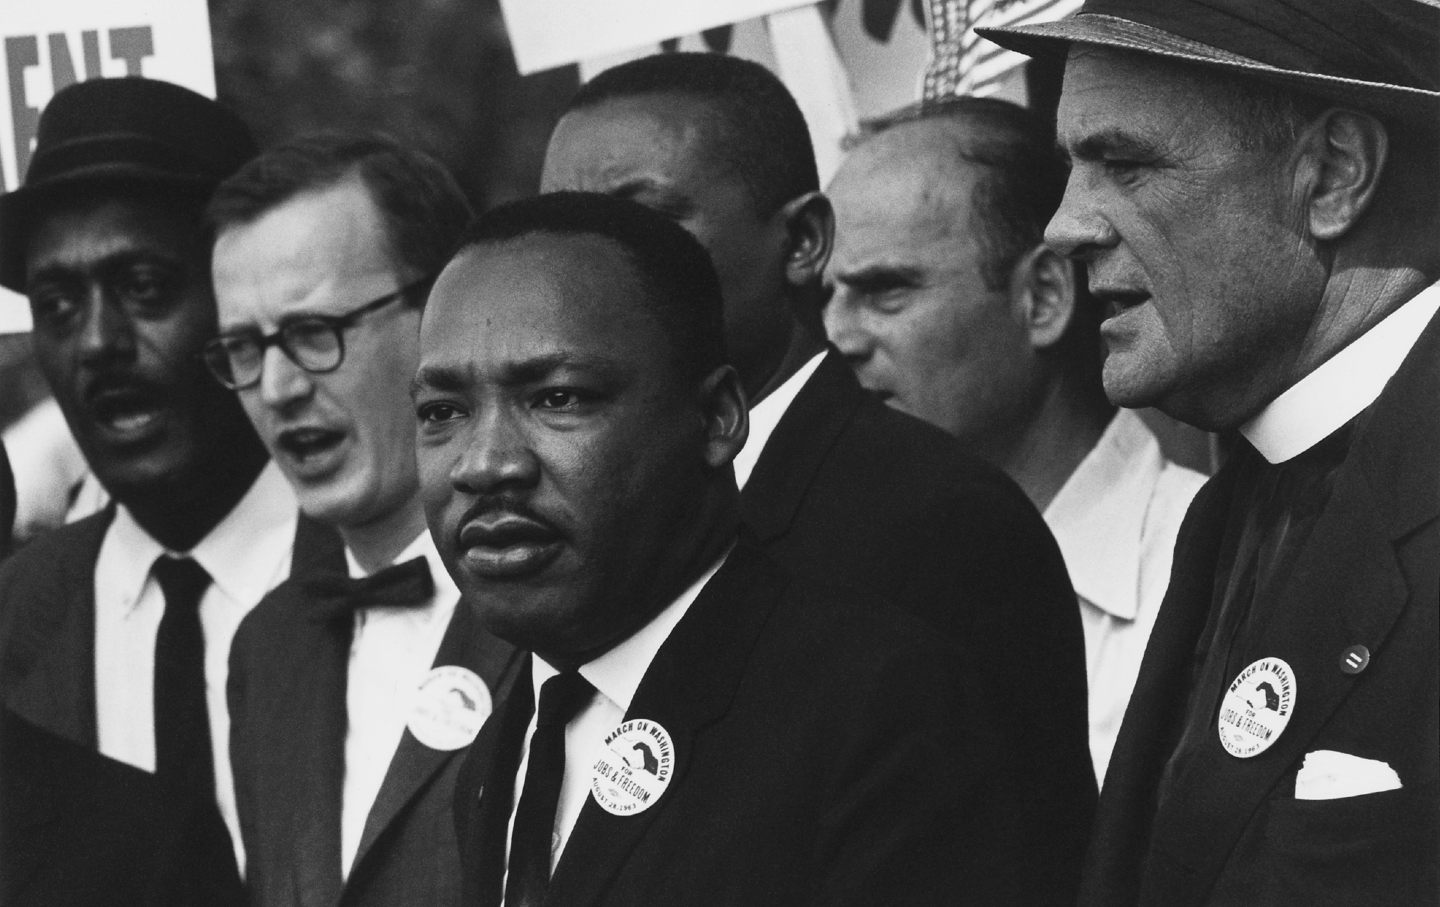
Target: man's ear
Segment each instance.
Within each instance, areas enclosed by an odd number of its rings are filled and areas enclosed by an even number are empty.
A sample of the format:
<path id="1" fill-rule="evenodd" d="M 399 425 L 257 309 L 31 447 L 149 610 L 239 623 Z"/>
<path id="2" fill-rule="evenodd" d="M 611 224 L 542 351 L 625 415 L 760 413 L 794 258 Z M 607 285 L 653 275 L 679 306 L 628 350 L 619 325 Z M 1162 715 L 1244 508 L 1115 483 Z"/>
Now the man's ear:
<path id="1" fill-rule="evenodd" d="M 704 417 L 706 438 L 705 461 L 713 469 L 719 469 L 730 463 L 743 447 L 749 433 L 748 406 L 738 373 L 731 365 L 724 365 L 717 368 L 702 380 L 700 391 L 700 403 Z"/>
<path id="2" fill-rule="evenodd" d="M 819 280 L 833 250 L 834 224 L 834 213 L 828 198 L 820 191 L 812 191 L 793 199 L 782 207 L 780 215 L 784 225 L 786 241 L 785 262 L 787 282 L 794 286 L 807 286 Z"/>
<path id="3" fill-rule="evenodd" d="M 1306 225 L 1314 239 L 1326 241 L 1340 238 L 1356 224 L 1373 200 L 1389 153 L 1389 138 L 1384 126 L 1372 116 L 1343 108 L 1332 108 L 1314 119 L 1302 132 L 1296 143 L 1295 177 L 1297 186 L 1305 194 L 1303 200 Z"/>
<path id="4" fill-rule="evenodd" d="M 1041 350 L 1052 347 L 1062 339 L 1075 316 L 1076 302 L 1076 277 L 1074 265 L 1066 258 L 1042 243 L 1023 255 L 1011 270 L 1009 289 L 1012 308 L 1025 327 L 1032 349 Z"/>

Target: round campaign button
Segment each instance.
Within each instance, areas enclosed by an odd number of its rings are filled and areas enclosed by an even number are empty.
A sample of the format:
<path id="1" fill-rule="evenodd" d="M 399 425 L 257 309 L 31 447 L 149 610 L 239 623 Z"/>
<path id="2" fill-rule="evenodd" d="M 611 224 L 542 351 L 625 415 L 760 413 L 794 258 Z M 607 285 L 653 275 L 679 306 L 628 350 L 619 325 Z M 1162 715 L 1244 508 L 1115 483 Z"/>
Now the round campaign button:
<path id="1" fill-rule="evenodd" d="M 594 800 L 607 811 L 618 816 L 634 815 L 649 808 L 662 796 L 671 781 L 674 765 L 674 746 L 669 734 L 659 723 L 646 719 L 632 719 L 624 722 L 606 736 L 599 749 L 591 772 L 591 793 Z"/>
<path id="2" fill-rule="evenodd" d="M 1349 647 L 1343 652 L 1340 659 L 1340 670 L 1347 675 L 1356 675 L 1362 672 L 1369 665 L 1371 656 L 1367 646 L 1357 644 Z"/>
<path id="3" fill-rule="evenodd" d="M 473 671 L 458 665 L 442 665 L 432 669 L 417 687 L 408 722 L 409 731 L 423 744 L 435 750 L 452 751 L 469 745 L 492 710 L 492 700 L 484 683 Z"/>
<path id="4" fill-rule="evenodd" d="M 1220 741 L 1228 753 L 1239 758 L 1249 758 L 1264 752 L 1278 739 L 1291 718 L 1296 696 L 1295 673 L 1284 660 L 1273 657 L 1261 658 L 1242 670 L 1230 686 L 1221 705 L 1218 723 Z"/>

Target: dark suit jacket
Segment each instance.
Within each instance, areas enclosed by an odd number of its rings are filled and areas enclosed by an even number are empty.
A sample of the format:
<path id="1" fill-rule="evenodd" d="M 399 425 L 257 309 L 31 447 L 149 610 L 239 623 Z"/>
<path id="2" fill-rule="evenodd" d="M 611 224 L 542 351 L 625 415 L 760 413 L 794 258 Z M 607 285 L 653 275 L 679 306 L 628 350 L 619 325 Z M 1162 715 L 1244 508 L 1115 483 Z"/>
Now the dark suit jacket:
<path id="1" fill-rule="evenodd" d="M 547 905 L 726 905 L 1023 903 L 1004 868 L 1026 845 L 1007 813 L 1015 792 L 997 771 L 990 707 L 981 684 L 955 681 L 964 664 L 950 646 L 913 618 L 840 602 L 814 605 L 795 596 L 782 573 L 757 549 L 742 541 L 677 625 L 643 677 L 626 717 L 652 719 L 672 735 L 675 766 L 669 788 L 646 810 L 620 818 L 587 798 L 553 876 Z M 529 667 L 520 673 L 471 750 L 458 787 L 457 816 L 466 871 L 466 904 L 499 904 L 505 836 L 523 733 L 533 709 Z"/>
<path id="2" fill-rule="evenodd" d="M 405 731 L 368 818 L 350 875 L 342 881 L 340 836 L 347 714 L 347 672 L 354 619 L 349 614 L 327 621 L 316 619 L 298 584 L 286 582 L 271 592 L 242 623 L 232 647 L 229 698 L 232 720 L 231 749 L 241 827 L 247 855 L 246 882 L 252 905 L 433 905 L 459 903 L 459 864 L 452 811 L 454 780 L 464 753 L 431 750 Z M 461 601 L 442 639 L 434 664 L 470 667 L 494 692 L 506 672 L 517 669 L 520 659 L 514 648 L 482 630 Z M 331 568 L 344 572 L 343 559 Z"/>
<path id="3" fill-rule="evenodd" d="M 112 846 L 127 844 L 110 833 L 119 827 L 153 826 L 146 831 L 176 842 L 168 858 L 187 864 L 196 877 L 227 883 L 226 890 L 238 897 L 239 885 L 232 851 L 210 849 L 206 835 L 165 837 L 164 830 L 176 821 L 187 822 L 192 810 L 204 810 L 205 804 L 175 804 L 169 795 L 143 790 L 136 779 L 154 779 L 146 772 L 130 769 L 98 755 L 94 657 L 94 564 L 114 511 L 110 509 L 41 535 L 0 565 L 0 699 L 11 716 L 4 730 L 19 726 L 17 739 L 4 741 L 10 757 L 0 768 L 4 790 L 37 788 L 37 794 L 0 805 L 9 828 L 50 827 L 48 852 L 37 847 L 0 849 L 0 874 L 35 903 L 69 903 L 69 894 L 82 890 L 137 890 L 147 879 L 116 879 L 112 873 L 128 861 L 105 858 Z M 324 537 L 307 533 L 304 521 L 298 533 L 293 564 L 305 564 L 311 545 L 325 545 Z M 81 792 L 105 815 L 80 818 L 70 806 Z M 84 767 L 73 751 L 46 759 L 59 748 L 58 739 L 95 755 Z M 131 873 L 170 871 L 162 861 L 135 864 Z M 199 901 L 223 903 L 223 894 Z"/>
<path id="4" fill-rule="evenodd" d="M 901 608 L 968 646 L 981 671 L 1002 679 L 999 739 L 1011 768 L 1022 776 L 1029 796 L 1015 807 L 1030 828 L 1030 863 L 1023 871 L 1040 886 L 1032 903 L 1072 903 L 1097 793 L 1088 744 L 1085 654 L 1081 622 L 1062 556 L 1036 509 L 1007 476 L 970 455 L 941 430 L 889 408 L 862 390 L 841 357 L 832 350 L 789 408 L 769 440 L 742 495 L 742 516 L 765 550 L 792 576 L 831 599 Z"/>
<path id="5" fill-rule="evenodd" d="M 1285 659 L 1296 675 L 1295 705 L 1289 724 L 1269 750 L 1243 761 L 1223 752 L 1215 730 L 1214 702 L 1196 703 L 1197 720 L 1208 722 L 1207 749 L 1175 780 L 1164 812 L 1155 814 L 1157 782 L 1184 726 L 1193 675 L 1210 645 L 1201 635 L 1213 602 L 1221 544 L 1244 459 L 1231 462 L 1198 495 L 1180 533 L 1171 584 L 1155 626 L 1109 769 L 1085 872 L 1082 903 L 1095 905 L 1150 904 L 1420 904 L 1440 901 L 1440 622 L 1440 322 L 1435 318 L 1360 426 L 1322 514 L 1298 555 L 1289 584 L 1273 593 L 1273 616 L 1235 661 L 1243 666 L 1268 655 Z M 1295 779 L 1305 755 L 1316 750 L 1331 750 L 1388 763 L 1401 778 L 1402 789 L 1335 800 L 1295 800 Z M 1359 675 L 1341 671 L 1341 654 L 1356 643 L 1368 647 L 1372 661 Z"/>
<path id="6" fill-rule="evenodd" d="M 112 907 L 130 905 L 149 907 L 220 907 L 244 903 L 236 880 L 229 834 L 212 804 L 174 796 L 157 785 L 153 775 L 44 730 L 7 710 L 0 710 L 0 855 L 0 905 L 7 907 Z"/>

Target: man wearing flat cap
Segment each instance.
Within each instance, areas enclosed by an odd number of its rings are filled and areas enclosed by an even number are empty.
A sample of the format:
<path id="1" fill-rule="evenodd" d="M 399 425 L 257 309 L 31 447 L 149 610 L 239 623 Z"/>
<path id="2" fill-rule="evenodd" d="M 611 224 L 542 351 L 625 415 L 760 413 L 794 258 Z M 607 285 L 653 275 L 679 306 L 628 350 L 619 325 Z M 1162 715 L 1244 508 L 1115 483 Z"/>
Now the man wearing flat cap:
<path id="1" fill-rule="evenodd" d="M 0 688 L 5 736 L 0 774 L 0 901 L 9 904 L 224 904 L 238 897 L 237 850 L 231 844 L 235 810 L 227 746 L 226 669 L 231 636 L 247 611 L 290 571 L 297 521 L 294 495 L 265 452 L 234 395 L 207 376 L 198 353 L 217 328 L 201 209 L 215 185 L 256 153 L 245 124 L 215 102 L 167 82 L 128 78 L 86 81 L 58 92 L 43 114 L 24 186 L 0 199 L 0 284 L 29 296 L 35 356 L 90 466 L 116 503 L 99 514 L 35 539 L 0 569 Z"/>
<path id="2" fill-rule="evenodd" d="M 1088 265 L 1091 291 L 1111 304 L 1104 378 L 1110 399 L 1124 406 L 1154 405 L 1205 430 L 1238 430 L 1246 443 L 1197 497 L 1179 536 L 1174 572 L 1109 769 L 1084 876 L 1082 902 L 1089 904 L 1435 903 L 1440 896 L 1440 732 L 1440 625 L 1440 285 L 1440 142 L 1440 6 L 1419 0 L 1091 0 L 1070 20 L 981 33 L 1024 53 L 1066 57 L 1057 133 L 1073 164 L 1067 191 L 1046 241 Z"/>

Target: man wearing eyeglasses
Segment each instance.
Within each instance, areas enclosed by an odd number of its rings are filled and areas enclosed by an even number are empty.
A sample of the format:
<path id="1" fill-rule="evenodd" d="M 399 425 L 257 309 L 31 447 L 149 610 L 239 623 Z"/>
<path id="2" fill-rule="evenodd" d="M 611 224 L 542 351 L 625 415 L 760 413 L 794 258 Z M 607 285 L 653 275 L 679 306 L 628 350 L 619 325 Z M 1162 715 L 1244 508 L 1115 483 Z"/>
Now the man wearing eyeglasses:
<path id="1" fill-rule="evenodd" d="M 0 696 L 4 700 L 0 785 L 0 904 L 226 904 L 240 896 L 237 856 L 221 819 L 234 820 L 225 692 L 228 648 L 239 621 L 291 568 L 296 529 L 295 499 L 233 397 L 210 381 L 197 355 L 217 324 L 200 214 L 212 189 L 257 151 L 246 125 L 217 102 L 175 85 L 139 78 L 91 80 L 62 89 L 45 108 L 23 186 L 0 198 L 0 283 L 29 297 L 34 355 L 90 467 L 116 503 L 100 513 L 37 538 L 9 559 L 0 573 Z"/>
<path id="2" fill-rule="evenodd" d="M 339 530 L 346 557 L 334 572 L 282 584 L 256 608 L 241 627 L 232 650 L 229 697 L 240 822 L 248 857 L 246 880 L 253 904 L 445 904 L 458 897 L 459 869 L 451 807 L 458 757 L 490 712 L 491 696 L 515 658 L 513 649 L 474 625 L 426 530 L 415 463 L 415 415 L 408 389 L 418 360 L 418 330 L 429 287 L 467 222 L 470 210 L 453 179 L 439 162 L 377 135 L 320 134 L 272 148 L 219 187 L 208 211 L 215 234 L 213 268 L 221 332 L 204 347 L 204 360 L 216 379 L 235 393 L 298 496 L 305 517 Z"/>

